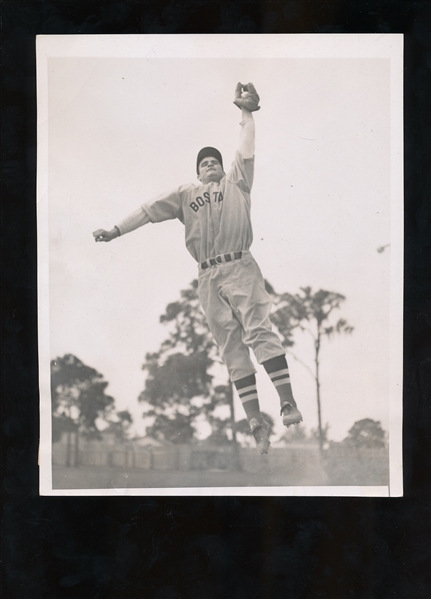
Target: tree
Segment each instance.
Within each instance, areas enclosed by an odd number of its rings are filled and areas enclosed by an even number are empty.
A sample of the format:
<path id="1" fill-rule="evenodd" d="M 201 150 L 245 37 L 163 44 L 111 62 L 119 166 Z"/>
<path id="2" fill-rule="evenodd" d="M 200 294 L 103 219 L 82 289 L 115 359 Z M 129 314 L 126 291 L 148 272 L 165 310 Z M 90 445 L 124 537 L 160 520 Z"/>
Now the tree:
<path id="1" fill-rule="evenodd" d="M 103 432 L 113 433 L 116 439 L 121 442 L 126 440 L 129 435 L 129 431 L 130 427 L 133 422 L 133 417 L 128 410 L 118 411 L 115 415 L 115 419 L 111 419 L 108 427 Z"/>
<path id="2" fill-rule="evenodd" d="M 214 386 L 214 375 L 210 373 L 215 364 L 221 364 L 218 349 L 210 332 L 198 298 L 197 289 L 198 283 L 195 279 L 188 288 L 180 292 L 180 300 L 168 304 L 159 321 L 169 327 L 168 337 L 161 345 L 159 351 L 147 354 L 143 368 L 147 373 L 145 388 L 139 397 L 139 401 L 147 403 L 149 408 L 144 415 L 154 417 L 154 422 L 146 431 L 153 436 L 176 443 L 187 443 L 193 439 L 199 422 L 203 420 L 210 425 L 215 439 L 227 439 L 229 430 L 235 448 L 236 444 L 235 430 L 232 424 L 234 420 L 232 387 L 229 381 L 226 385 Z M 230 414 L 230 418 L 223 418 L 217 415 L 217 409 L 227 405 Z"/>
<path id="3" fill-rule="evenodd" d="M 148 373 L 144 390 L 139 397 L 139 401 L 143 401 L 152 406 L 144 415 L 155 417 L 152 426 L 147 429 L 148 434 L 160 439 L 164 439 L 176 443 L 189 443 L 195 435 L 196 429 L 196 421 L 201 413 L 209 412 L 212 407 L 212 378 L 207 369 L 213 364 L 205 353 L 199 351 L 188 355 L 180 353 L 167 354 L 162 350 L 154 354 L 147 354 L 147 361 L 144 366 Z"/>
<path id="4" fill-rule="evenodd" d="M 51 385 L 53 429 L 57 435 L 61 430 L 76 431 L 88 438 L 101 438 L 97 423 L 98 418 L 107 420 L 114 407 L 114 399 L 104 392 L 109 383 L 103 380 L 103 375 L 93 368 L 87 366 L 74 355 L 67 354 L 62 357 L 51 361 Z"/>
<path id="5" fill-rule="evenodd" d="M 353 327 L 349 325 L 345 319 L 341 318 L 331 324 L 331 320 L 334 310 L 338 310 L 345 299 L 343 295 L 331 291 L 321 290 L 313 293 L 311 287 L 301 288 L 301 293 L 293 295 L 286 293 L 277 295 L 269 285 L 270 292 L 272 290 L 276 308 L 271 316 L 273 322 L 282 336 L 284 347 L 291 347 L 294 343 L 294 333 L 298 329 L 308 334 L 312 339 L 314 351 L 314 368 L 312 369 L 294 354 L 295 358 L 302 363 L 314 379 L 316 388 L 318 419 L 318 437 L 320 450 L 322 450 L 325 440 L 325 432 L 322 425 L 320 369 L 321 357 L 321 345 L 324 337 L 331 338 L 334 334 L 352 333 Z"/>
<path id="6" fill-rule="evenodd" d="M 355 422 L 351 428 L 349 429 L 347 437 L 342 441 L 343 445 L 357 449 L 366 448 L 381 448 L 385 447 L 385 431 L 383 430 L 379 421 L 375 421 L 369 418 L 366 418 Z"/>

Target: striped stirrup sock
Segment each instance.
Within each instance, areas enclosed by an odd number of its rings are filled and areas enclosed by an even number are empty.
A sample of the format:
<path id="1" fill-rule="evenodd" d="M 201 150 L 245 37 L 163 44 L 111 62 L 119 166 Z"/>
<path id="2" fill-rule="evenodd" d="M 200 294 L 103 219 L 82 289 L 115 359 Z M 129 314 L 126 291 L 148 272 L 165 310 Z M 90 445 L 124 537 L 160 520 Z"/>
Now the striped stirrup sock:
<path id="1" fill-rule="evenodd" d="M 235 386 L 244 409 L 248 422 L 253 418 L 257 418 L 260 422 L 261 418 L 256 384 L 256 376 L 253 374 L 233 382 Z"/>
<path id="2" fill-rule="evenodd" d="M 289 403 L 296 408 L 296 403 L 293 396 L 288 366 L 285 355 L 282 355 L 263 362 L 263 366 L 271 379 L 280 397 L 280 405 L 282 406 L 287 403 Z"/>

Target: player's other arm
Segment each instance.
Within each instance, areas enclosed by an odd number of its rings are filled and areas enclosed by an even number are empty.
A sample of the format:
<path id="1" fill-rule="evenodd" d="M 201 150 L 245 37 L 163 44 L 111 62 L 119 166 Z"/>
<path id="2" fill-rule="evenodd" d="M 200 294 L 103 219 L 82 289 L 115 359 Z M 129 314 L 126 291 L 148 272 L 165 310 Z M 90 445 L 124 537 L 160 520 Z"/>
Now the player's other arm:
<path id="1" fill-rule="evenodd" d="M 255 124 L 252 112 L 260 110 L 259 103 L 259 97 L 253 84 L 252 83 L 244 84 L 238 83 L 235 90 L 235 98 L 234 103 L 241 109 L 242 115 L 241 130 L 238 148 L 238 151 L 244 159 L 253 158 L 255 151 Z"/>
<path id="2" fill-rule="evenodd" d="M 95 241 L 103 241 L 108 242 L 117 237 L 135 230 L 140 227 L 149 223 L 161 222 L 165 220 L 179 218 L 181 221 L 181 192 L 188 187 L 186 185 L 162 194 L 144 204 L 120 222 L 112 229 L 108 231 L 101 229 L 96 230 L 93 234 Z"/>
<path id="3" fill-rule="evenodd" d="M 132 231 L 150 222 L 150 219 L 148 215 L 142 208 L 139 208 L 133 212 L 110 230 L 99 229 L 93 232 L 94 237 L 96 242 L 108 242 L 118 237 L 119 236 Z"/>

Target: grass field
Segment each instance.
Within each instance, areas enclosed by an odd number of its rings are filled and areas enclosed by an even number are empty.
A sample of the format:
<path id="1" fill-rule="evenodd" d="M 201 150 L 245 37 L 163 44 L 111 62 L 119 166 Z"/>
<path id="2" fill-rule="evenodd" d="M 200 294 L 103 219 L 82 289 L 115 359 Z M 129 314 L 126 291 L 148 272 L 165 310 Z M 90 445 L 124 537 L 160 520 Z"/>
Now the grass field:
<path id="1" fill-rule="evenodd" d="M 112 468 L 88 467 L 70 468 L 54 466 L 53 471 L 53 489 L 101 489 L 195 487 L 242 487 L 281 486 L 297 486 L 304 485 L 315 486 L 329 484 L 324 472 L 306 473 L 297 472 L 295 476 L 290 473 L 282 472 L 263 468 L 258 472 L 213 471 L 143 470 L 127 470 L 120 468 Z"/>
<path id="2" fill-rule="evenodd" d="M 53 466 L 53 489 L 116 489 L 228 487 L 315 486 L 386 486 L 389 482 L 388 456 L 385 451 L 347 453 L 333 450 L 321 456 L 317 450 L 298 447 L 289 451 L 282 449 L 273 449 L 268 455 L 260 456 L 255 452 L 242 452 L 241 457 L 242 471 L 232 469 L 230 459 L 207 463 L 206 459 L 196 462 L 198 469 L 193 469 L 189 456 L 188 460 L 176 460 L 176 468 L 171 467 L 174 462 L 167 459 L 168 455 L 159 455 L 155 467 L 150 468 L 122 466 L 82 465 L 78 467 Z M 124 459 L 123 463 L 135 464 Z"/>

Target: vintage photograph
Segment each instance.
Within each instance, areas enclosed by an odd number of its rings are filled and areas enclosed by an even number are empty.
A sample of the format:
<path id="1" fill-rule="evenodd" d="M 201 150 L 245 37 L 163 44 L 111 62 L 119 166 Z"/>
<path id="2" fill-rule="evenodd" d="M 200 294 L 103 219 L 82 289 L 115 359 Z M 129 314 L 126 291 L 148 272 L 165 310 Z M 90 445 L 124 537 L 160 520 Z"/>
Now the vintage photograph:
<path id="1" fill-rule="evenodd" d="M 282 35 L 57 35 L 37 37 L 39 367 L 40 385 L 40 494 L 45 495 L 307 495 L 402 496 L 403 138 L 403 35 L 394 34 Z"/>

